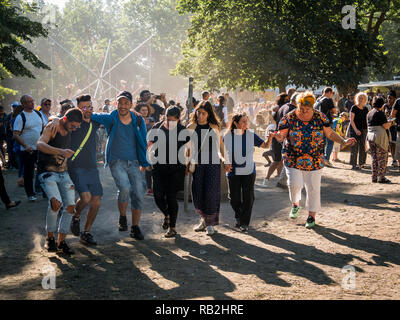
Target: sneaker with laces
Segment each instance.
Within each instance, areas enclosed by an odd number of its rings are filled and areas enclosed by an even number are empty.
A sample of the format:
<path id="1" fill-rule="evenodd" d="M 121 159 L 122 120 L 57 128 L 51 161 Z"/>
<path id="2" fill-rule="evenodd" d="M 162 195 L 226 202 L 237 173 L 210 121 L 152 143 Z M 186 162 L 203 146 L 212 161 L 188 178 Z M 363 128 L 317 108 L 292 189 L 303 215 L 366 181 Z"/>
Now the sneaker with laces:
<path id="1" fill-rule="evenodd" d="M 306 222 L 306 223 L 305 227 L 309 229 L 314 228 L 315 226 L 315 219 L 311 216 L 309 216 Z"/>
<path id="2" fill-rule="evenodd" d="M 213 226 L 207 226 L 206 229 L 206 234 L 209 236 L 211 236 L 215 234 L 215 230 L 214 230 Z"/>
<path id="3" fill-rule="evenodd" d="M 240 227 L 240 231 L 245 232 L 243 233 L 248 232 L 249 228 L 249 227 L 245 225 L 241 225 Z"/>
<path id="4" fill-rule="evenodd" d="M 80 237 L 80 241 L 82 244 L 89 245 L 97 245 L 97 243 L 94 239 L 92 235 L 88 232 L 83 232 Z"/>
<path id="5" fill-rule="evenodd" d="M 54 236 L 53 238 L 48 238 L 46 239 L 45 250 L 46 248 L 48 252 L 57 252 L 57 247 Z"/>
<path id="6" fill-rule="evenodd" d="M 131 229 L 130 237 L 131 235 L 131 237 L 136 239 L 139 240 L 144 240 L 144 238 L 143 234 L 142 234 L 140 229 L 139 226 L 132 226 Z"/>
<path id="7" fill-rule="evenodd" d="M 71 233 L 75 236 L 79 236 L 80 234 L 80 219 L 81 218 L 74 216 L 71 221 L 70 229 Z"/>
<path id="8" fill-rule="evenodd" d="M 75 251 L 69 247 L 69 246 L 66 242 L 65 240 L 61 242 L 60 243 L 58 246 L 58 250 L 62 251 L 64 254 L 71 255 L 75 253 Z"/>
<path id="9" fill-rule="evenodd" d="M 292 219 L 296 219 L 298 216 L 298 212 L 300 208 L 297 205 L 296 207 L 292 207 L 290 213 L 289 217 Z"/>
<path id="10" fill-rule="evenodd" d="M 194 229 L 195 232 L 201 232 L 206 230 L 206 226 L 204 220 L 202 219 L 199 225 L 197 225 Z"/>
<path id="11" fill-rule="evenodd" d="M 125 216 L 121 216 L 120 214 L 119 223 L 119 231 L 127 231 L 128 229 L 127 221 L 127 217 Z"/>

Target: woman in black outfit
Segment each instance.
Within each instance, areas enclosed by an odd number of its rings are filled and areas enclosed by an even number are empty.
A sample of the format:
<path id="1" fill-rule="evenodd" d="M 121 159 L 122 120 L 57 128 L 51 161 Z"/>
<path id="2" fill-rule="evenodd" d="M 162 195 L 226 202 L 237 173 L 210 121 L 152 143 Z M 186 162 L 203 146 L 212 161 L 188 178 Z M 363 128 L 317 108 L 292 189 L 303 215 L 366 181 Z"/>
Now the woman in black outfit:
<path id="1" fill-rule="evenodd" d="M 355 100 L 356 104 L 351 108 L 349 118 L 350 116 L 350 123 L 348 131 L 349 136 L 356 139 L 357 143 L 352 147 L 351 152 L 350 164 L 352 165 L 352 170 L 356 170 L 360 169 L 365 164 L 366 160 L 366 152 L 365 147 L 367 131 L 367 115 L 369 111 L 366 105 L 368 98 L 366 94 L 360 92 L 355 96 Z M 358 156 L 358 162 L 359 166 L 357 166 L 357 154 Z"/>
<path id="2" fill-rule="evenodd" d="M 185 174 L 185 164 L 180 163 L 178 153 L 182 146 L 189 141 L 189 137 L 183 141 L 178 141 L 179 134 L 185 127 L 179 122 L 180 116 L 180 109 L 176 106 L 170 106 L 166 112 L 166 120 L 159 122 L 153 126 L 150 133 L 149 150 L 152 150 L 151 145 L 156 143 L 160 134 L 166 138 L 165 143 L 165 158 L 158 152 L 159 148 L 155 151 L 154 156 L 160 160 L 153 166 L 153 191 L 156 204 L 165 217 L 162 227 L 164 230 L 168 230 L 165 235 L 166 239 L 177 236 L 176 223 L 179 205 L 177 199 L 177 192 L 183 189 L 184 178 Z M 169 153 L 170 147 L 170 143 L 174 143 L 177 148 L 173 149 L 174 157 Z M 172 136 L 174 140 L 170 141 L 171 134 Z M 151 138 L 152 134 L 156 137 Z"/>

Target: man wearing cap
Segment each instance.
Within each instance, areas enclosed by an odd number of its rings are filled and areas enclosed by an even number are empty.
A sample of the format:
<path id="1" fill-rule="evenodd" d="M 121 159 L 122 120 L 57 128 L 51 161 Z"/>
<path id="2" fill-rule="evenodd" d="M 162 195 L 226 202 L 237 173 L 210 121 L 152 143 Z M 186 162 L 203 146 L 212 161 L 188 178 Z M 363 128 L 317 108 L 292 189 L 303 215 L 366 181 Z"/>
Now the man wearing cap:
<path id="1" fill-rule="evenodd" d="M 45 124 L 46 126 L 49 121 L 50 116 L 51 117 L 50 109 L 51 111 L 51 103 L 52 103 L 50 99 L 46 98 L 45 98 L 41 100 L 41 107 L 39 112 L 41 113 Z"/>
<path id="2" fill-rule="evenodd" d="M 90 119 L 105 126 L 109 137 L 107 143 L 105 161 L 105 166 L 109 165 L 111 173 L 119 190 L 118 201 L 118 207 L 120 215 L 119 222 L 119 231 L 126 231 L 128 229 L 126 213 L 129 197 L 131 201 L 132 220 L 131 237 L 142 241 L 144 238 L 139 227 L 139 223 L 143 206 L 145 188 L 141 171 L 150 165 L 146 159 L 147 147 L 146 137 L 147 133 L 144 119 L 137 113 L 130 111 L 133 105 L 133 101 L 131 93 L 127 91 L 123 91 L 117 96 L 118 108 L 109 114 L 101 113 L 93 114 Z"/>

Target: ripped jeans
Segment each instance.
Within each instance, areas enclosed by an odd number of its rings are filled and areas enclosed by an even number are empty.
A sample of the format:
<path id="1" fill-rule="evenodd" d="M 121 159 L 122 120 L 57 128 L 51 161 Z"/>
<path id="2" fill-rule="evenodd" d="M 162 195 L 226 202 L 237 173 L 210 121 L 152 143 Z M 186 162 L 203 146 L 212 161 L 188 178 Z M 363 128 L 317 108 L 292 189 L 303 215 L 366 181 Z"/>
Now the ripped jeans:
<path id="1" fill-rule="evenodd" d="M 50 172 L 46 172 L 39 175 L 39 180 L 44 191 L 45 191 L 49 201 L 46 219 L 46 232 L 56 232 L 64 234 L 68 234 L 70 227 L 70 225 L 74 212 L 70 213 L 67 212 L 67 208 L 75 205 L 75 190 L 74 185 L 67 171 L 62 173 Z M 56 211 L 52 206 L 51 201 L 53 198 L 60 202 L 60 206 Z M 58 230 L 57 229 L 57 219 L 60 208 L 62 208 L 61 216 L 59 221 Z"/>

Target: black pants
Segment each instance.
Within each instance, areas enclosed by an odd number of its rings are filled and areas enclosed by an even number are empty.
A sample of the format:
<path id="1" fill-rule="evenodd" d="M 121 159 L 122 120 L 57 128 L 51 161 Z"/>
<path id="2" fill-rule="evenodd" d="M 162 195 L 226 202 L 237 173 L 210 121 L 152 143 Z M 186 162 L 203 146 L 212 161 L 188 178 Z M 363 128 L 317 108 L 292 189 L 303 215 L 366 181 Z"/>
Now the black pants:
<path id="1" fill-rule="evenodd" d="M 153 191 L 154 197 L 156 204 L 163 214 L 170 217 L 170 227 L 175 228 L 178 212 L 179 205 L 177 199 L 177 193 L 181 185 L 184 178 L 184 170 L 176 170 L 170 171 L 164 170 L 160 171 L 156 170 L 153 170 Z"/>
<path id="2" fill-rule="evenodd" d="M 9 197 L 5 188 L 3 174 L 2 176 L 2 171 L 0 168 L 0 194 L 2 202 L 6 205 L 10 204 L 11 201 Z"/>
<path id="3" fill-rule="evenodd" d="M 33 184 L 35 165 L 37 161 L 37 151 L 33 151 L 32 153 L 28 153 L 27 151 L 22 151 L 22 158 L 24 165 L 24 185 L 25 191 L 28 197 L 36 195 L 35 194 Z"/>
<path id="4" fill-rule="evenodd" d="M 254 202 L 254 187 L 256 175 L 254 173 L 249 175 L 237 175 L 228 177 L 229 187 L 229 195 L 230 203 L 232 207 L 235 212 L 235 217 L 237 221 L 240 225 L 248 226 L 250 222 L 253 204 Z"/>
<path id="5" fill-rule="evenodd" d="M 145 176 L 147 189 L 153 189 L 152 182 L 152 171 L 147 171 L 146 169 L 145 174 Z"/>
<path id="6" fill-rule="evenodd" d="M 361 135 L 359 136 L 358 136 L 354 133 L 351 134 L 351 137 L 354 137 L 357 141 L 357 143 L 351 148 L 351 152 L 350 163 L 353 167 L 357 165 L 357 154 L 358 156 L 358 163 L 360 166 L 365 164 L 366 162 L 366 152 L 365 147 L 366 141 L 367 129 L 363 129 L 359 131 L 361 131 Z"/>

